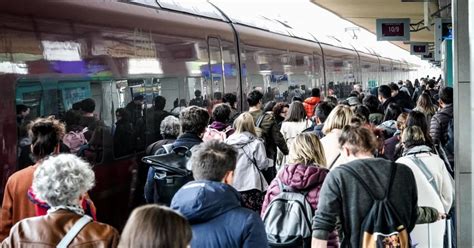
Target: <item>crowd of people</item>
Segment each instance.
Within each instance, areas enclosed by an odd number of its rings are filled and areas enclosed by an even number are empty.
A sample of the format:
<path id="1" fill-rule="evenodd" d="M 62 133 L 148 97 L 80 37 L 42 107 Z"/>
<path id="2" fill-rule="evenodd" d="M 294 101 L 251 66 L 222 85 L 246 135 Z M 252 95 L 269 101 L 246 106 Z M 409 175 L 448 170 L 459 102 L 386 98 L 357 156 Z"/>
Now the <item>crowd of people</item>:
<path id="1" fill-rule="evenodd" d="M 18 247 L 38 244 L 63 247 L 86 245 L 101 247 L 304 247 L 367 247 L 372 237 L 368 225 L 376 220 L 376 210 L 385 210 L 389 220 L 382 229 L 391 231 L 381 241 L 384 245 L 407 244 L 423 247 L 447 247 L 450 228 L 445 218 L 453 215 L 454 198 L 453 123 L 453 88 L 440 86 L 434 79 L 422 78 L 413 84 L 408 80 L 381 86 L 374 90 L 363 92 L 361 85 L 356 85 L 348 98 L 323 97 L 319 88 L 307 90 L 310 95 L 304 99 L 296 96 L 283 103 L 266 98 L 264 93 L 254 90 L 247 94 L 248 111 L 241 113 L 236 109 L 237 96 L 227 93 L 211 107 L 202 104 L 201 93 L 197 92 L 191 106 L 180 108 L 178 117 L 165 111 L 163 97 L 155 98 L 155 114 L 160 121 L 152 125 L 154 138 L 145 152 L 153 158 L 160 158 L 184 148 L 185 167 L 193 178 L 172 192 L 163 182 L 173 177 L 150 165 L 145 183 L 144 198 L 148 204 L 133 210 L 121 234 L 113 227 L 98 221 L 94 204 L 88 193 L 95 185 L 94 173 L 87 161 L 77 156 L 86 148 L 79 146 L 75 151 L 62 151 L 61 146 L 68 141 L 63 139 L 70 130 L 83 132 L 86 140 L 93 140 L 93 131 L 103 125 L 87 113 L 92 102 L 82 103 L 82 117 L 70 112 L 64 123 L 51 118 L 38 118 L 28 125 L 31 153 L 36 162 L 10 176 L 6 185 L 1 212 L 0 235 L 4 247 Z M 141 97 L 136 97 L 126 108 L 116 110 L 117 123 L 112 131 L 122 145 L 114 148 L 125 154 L 131 148 L 124 145 L 138 142 L 130 131 L 141 124 L 135 122 L 143 114 Z"/>

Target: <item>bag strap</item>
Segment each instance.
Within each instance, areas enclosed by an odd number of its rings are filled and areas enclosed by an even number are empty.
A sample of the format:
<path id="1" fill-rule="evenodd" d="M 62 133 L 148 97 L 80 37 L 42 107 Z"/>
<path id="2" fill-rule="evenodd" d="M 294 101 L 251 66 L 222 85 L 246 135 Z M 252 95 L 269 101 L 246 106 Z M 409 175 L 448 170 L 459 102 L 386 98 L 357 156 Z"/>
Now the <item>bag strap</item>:
<path id="1" fill-rule="evenodd" d="M 291 187 L 284 184 L 283 183 L 280 179 L 281 178 L 276 177 L 276 180 L 278 184 L 281 193 L 282 192 L 289 192 L 298 193 L 302 194 L 305 198 L 305 200 L 308 193 L 308 191 L 303 191 L 295 190 Z"/>
<path id="2" fill-rule="evenodd" d="M 329 169 L 331 169 L 333 166 L 337 161 L 341 155 L 341 152 L 339 152 L 339 153 L 336 157 L 332 162 L 328 168 Z"/>
<path id="3" fill-rule="evenodd" d="M 257 118 L 256 125 L 257 128 L 260 128 L 261 125 L 265 116 L 267 115 L 265 111 L 264 113 L 263 113 Z"/>
<path id="4" fill-rule="evenodd" d="M 409 157 L 412 161 L 422 172 L 430 184 L 438 195 L 440 195 L 440 193 L 438 190 L 438 188 L 435 180 L 432 174 L 426 166 L 424 162 L 419 158 L 415 156 L 411 156 Z"/>
<path id="5" fill-rule="evenodd" d="M 370 196 L 374 201 L 388 198 L 389 195 L 391 191 L 391 189 L 396 171 L 396 165 L 393 161 L 391 164 L 391 170 L 390 175 L 389 184 L 385 193 L 384 197 L 381 199 L 377 199 L 370 188 L 370 187 L 354 169 L 349 166 L 345 165 L 341 167 L 355 177 L 368 193 Z"/>
<path id="6" fill-rule="evenodd" d="M 92 218 L 86 215 L 83 215 L 72 227 L 67 233 L 61 240 L 59 244 L 55 247 L 60 248 L 67 248 L 69 245 L 79 233 L 88 223 L 92 222 Z"/>
<path id="7" fill-rule="evenodd" d="M 174 149 L 173 144 L 164 144 L 166 145 L 162 145 L 162 146 L 166 153 L 167 154 L 171 153 L 173 150 Z"/>
<path id="8" fill-rule="evenodd" d="M 246 151 L 245 151 L 244 147 L 250 144 L 251 143 L 248 143 L 246 144 L 241 148 L 244 153 L 251 162 L 254 165 L 258 172 L 260 177 L 260 185 L 263 191 L 263 188 L 264 190 L 262 178 L 262 174 L 257 164 L 255 157 L 250 157 Z"/>

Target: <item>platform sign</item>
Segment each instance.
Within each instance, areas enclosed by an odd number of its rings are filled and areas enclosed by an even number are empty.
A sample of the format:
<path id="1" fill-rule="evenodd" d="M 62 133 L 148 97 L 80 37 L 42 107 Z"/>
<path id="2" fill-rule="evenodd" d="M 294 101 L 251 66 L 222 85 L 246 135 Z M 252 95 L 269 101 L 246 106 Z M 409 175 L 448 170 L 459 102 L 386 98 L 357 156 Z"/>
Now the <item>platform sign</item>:
<path id="1" fill-rule="evenodd" d="M 429 52 L 428 54 L 421 55 L 421 59 L 424 60 L 429 60 L 427 61 L 434 60 L 434 56 L 433 52 Z"/>
<path id="2" fill-rule="evenodd" d="M 401 18 L 399 19 L 376 19 L 376 32 L 378 41 L 410 41 L 410 18 Z"/>
<path id="3" fill-rule="evenodd" d="M 434 51 L 434 58 L 436 61 L 440 61 L 442 57 L 441 54 L 441 50 L 442 42 L 446 39 L 451 39 L 453 38 L 452 31 L 452 23 L 451 19 L 447 19 L 437 18 L 435 19 L 434 38 L 435 42 Z"/>
<path id="4" fill-rule="evenodd" d="M 410 54 L 413 55 L 421 55 L 428 54 L 429 52 L 428 43 L 410 43 Z"/>

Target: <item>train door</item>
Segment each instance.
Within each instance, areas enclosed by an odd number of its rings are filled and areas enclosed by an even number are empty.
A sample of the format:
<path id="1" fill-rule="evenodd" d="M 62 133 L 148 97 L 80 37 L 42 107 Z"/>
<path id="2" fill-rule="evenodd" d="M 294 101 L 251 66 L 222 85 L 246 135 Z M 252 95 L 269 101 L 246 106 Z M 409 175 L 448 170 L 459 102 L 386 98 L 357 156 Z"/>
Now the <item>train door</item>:
<path id="1" fill-rule="evenodd" d="M 205 73 L 205 80 L 204 87 L 207 94 L 207 99 L 210 103 L 208 106 L 209 111 L 211 111 L 214 105 L 222 102 L 223 95 L 225 91 L 225 87 L 224 66 L 223 62 L 221 40 L 216 37 L 208 37 L 207 44 L 208 42 L 208 53 L 209 61 L 207 70 Z"/>

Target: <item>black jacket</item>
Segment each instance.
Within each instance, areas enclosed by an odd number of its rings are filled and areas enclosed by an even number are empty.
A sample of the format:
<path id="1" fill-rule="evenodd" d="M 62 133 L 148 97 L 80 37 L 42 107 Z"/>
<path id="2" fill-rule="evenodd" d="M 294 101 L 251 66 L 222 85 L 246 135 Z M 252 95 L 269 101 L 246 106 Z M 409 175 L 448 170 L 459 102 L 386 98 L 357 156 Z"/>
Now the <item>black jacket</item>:
<path id="1" fill-rule="evenodd" d="M 398 105 L 404 109 L 410 109 L 410 110 L 414 108 L 414 105 L 411 98 L 407 93 L 403 91 L 399 91 L 399 93 L 394 97 L 392 97 L 393 101 Z"/>
<path id="2" fill-rule="evenodd" d="M 430 127 L 430 135 L 432 139 L 434 144 L 440 143 L 444 146 L 448 140 L 448 126 L 450 121 L 453 117 L 453 104 L 449 104 L 439 111 L 432 117 Z"/>
<path id="3" fill-rule="evenodd" d="M 265 142 L 266 153 L 268 158 L 274 159 L 276 158 L 277 146 L 285 156 L 289 151 L 285 140 L 283 136 L 280 131 L 281 126 L 277 125 L 276 121 L 272 114 L 266 114 L 261 124 L 260 128 L 262 132 L 262 137 Z M 254 119 L 255 125 L 260 115 L 264 114 L 262 110 L 257 111 L 249 112 Z"/>
<path id="4" fill-rule="evenodd" d="M 380 112 L 384 114 L 385 114 L 385 110 L 388 108 L 389 104 L 394 103 L 395 101 L 395 99 L 391 97 L 387 99 L 386 100 L 386 101 L 381 104 L 379 108 L 380 108 Z"/>

